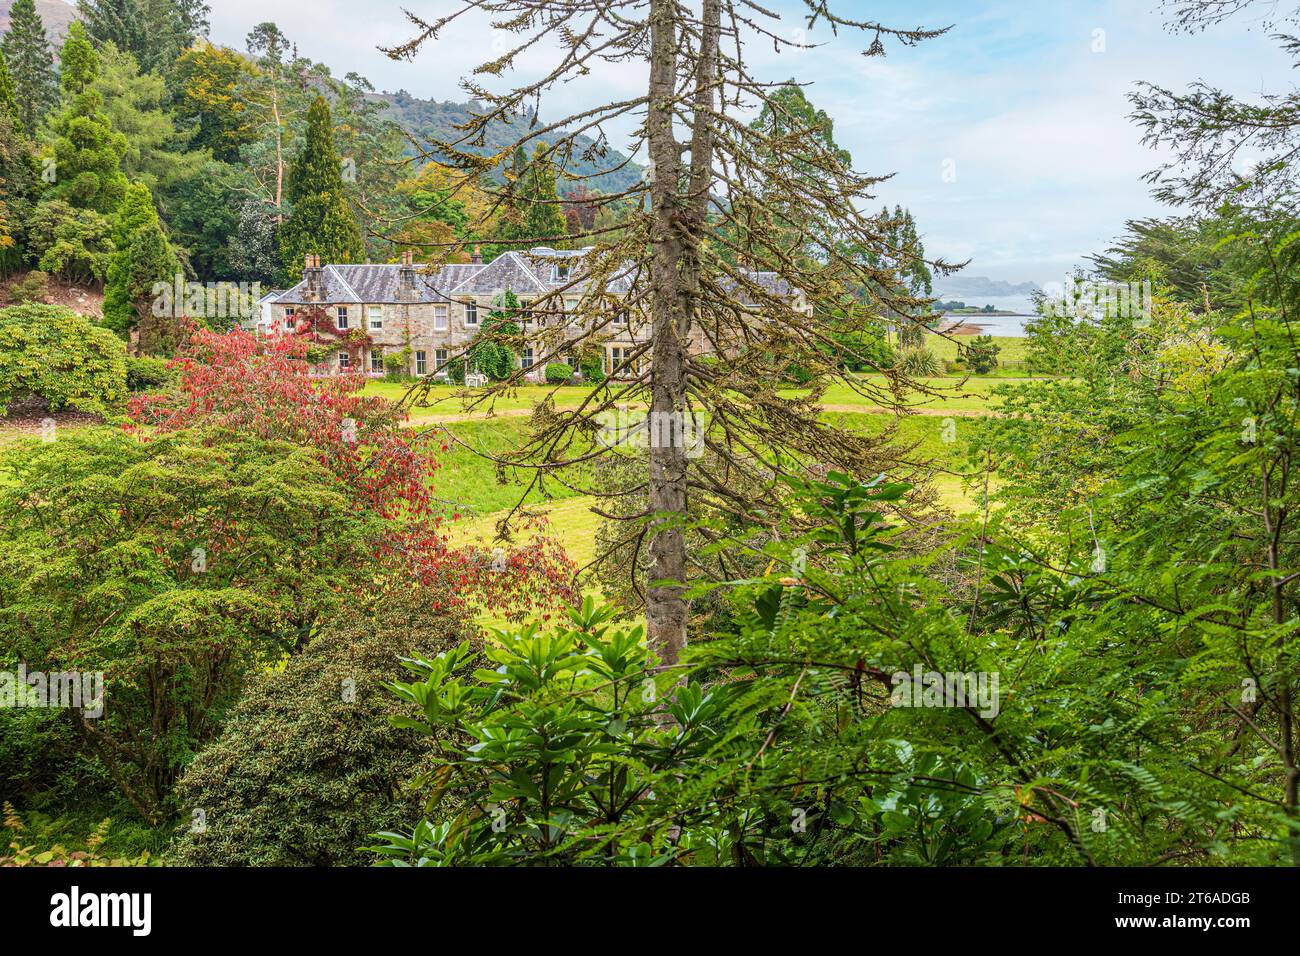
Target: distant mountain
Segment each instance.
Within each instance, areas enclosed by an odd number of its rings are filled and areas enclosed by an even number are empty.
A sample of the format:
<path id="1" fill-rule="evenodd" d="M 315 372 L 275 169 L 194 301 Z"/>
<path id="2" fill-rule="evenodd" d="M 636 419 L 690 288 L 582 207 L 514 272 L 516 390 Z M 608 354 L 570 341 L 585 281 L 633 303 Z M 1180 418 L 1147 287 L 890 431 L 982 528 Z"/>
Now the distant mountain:
<path id="1" fill-rule="evenodd" d="M 1041 290 L 1035 282 L 1012 283 L 1002 280 L 994 280 L 986 277 L 959 274 L 943 278 L 936 283 L 936 294 L 943 298 L 971 299 L 989 297 L 1029 296 Z"/>
<path id="2" fill-rule="evenodd" d="M 43 21 L 47 37 L 53 44 L 61 43 L 62 39 L 66 34 L 68 27 L 77 17 L 77 11 L 75 6 L 62 0 L 35 0 L 36 11 Z M 0 0 L 0 33 L 9 29 L 9 11 L 12 5 L 12 0 Z"/>
<path id="3" fill-rule="evenodd" d="M 426 140 L 436 138 L 453 141 L 460 133 L 455 126 L 468 120 L 472 113 L 481 111 L 484 107 L 473 103 L 442 102 L 417 98 L 402 90 L 392 93 L 384 92 L 375 95 L 375 99 L 386 102 L 385 116 L 418 138 Z M 588 187 L 608 193 L 621 192 L 636 184 L 641 178 L 642 168 L 633 162 L 615 172 L 605 173 L 585 182 Z M 487 146 L 476 150 L 484 153 L 496 151 L 509 146 L 530 130 L 530 117 L 521 117 L 509 124 L 499 124 L 488 131 Z M 611 149 L 604 156 L 591 160 L 579 159 L 569 171 L 579 174 L 590 174 L 619 165 L 625 158 L 623 154 Z M 594 140 L 580 135 L 576 142 L 585 148 L 594 144 Z M 559 186 L 563 192 L 566 185 L 562 180 Z M 549 143 L 555 137 L 541 137 Z"/>

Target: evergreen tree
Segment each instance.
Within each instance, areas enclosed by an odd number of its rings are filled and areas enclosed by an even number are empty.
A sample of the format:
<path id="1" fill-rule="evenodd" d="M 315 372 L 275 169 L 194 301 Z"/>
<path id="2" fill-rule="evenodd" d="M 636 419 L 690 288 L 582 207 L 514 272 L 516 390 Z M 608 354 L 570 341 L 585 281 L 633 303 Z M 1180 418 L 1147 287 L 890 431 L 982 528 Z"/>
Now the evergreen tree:
<path id="1" fill-rule="evenodd" d="M 20 229 L 30 209 L 30 197 L 34 192 L 36 168 L 32 143 L 27 135 L 15 97 L 13 85 L 4 61 L 0 56 L 0 277 L 15 270 L 21 261 Z"/>
<path id="2" fill-rule="evenodd" d="M 114 128 L 111 121 L 102 111 L 102 97 L 92 88 L 98 72 L 98 58 L 81 24 L 73 22 L 63 47 L 61 80 L 64 92 L 64 106 L 51 124 L 54 184 L 46 195 L 53 199 L 64 199 L 74 206 L 110 215 L 115 212 L 125 193 L 127 180 L 120 167 L 128 147 L 126 137 Z"/>
<path id="3" fill-rule="evenodd" d="M 145 72 L 161 72 L 169 68 L 180 54 L 196 40 L 207 34 L 209 6 L 201 0 L 79 0 L 78 11 L 91 37 L 100 44 L 111 42 L 121 50 L 133 54 Z"/>
<path id="4" fill-rule="evenodd" d="M 286 195 L 292 207 L 291 215 L 281 228 L 279 238 L 281 269 L 286 282 L 301 278 L 304 255 L 319 254 L 324 262 L 362 262 L 365 258 L 363 239 L 344 190 L 340 158 L 334 143 L 330 109 L 324 97 L 318 96 L 309 111 L 304 146 L 290 169 Z"/>
<path id="5" fill-rule="evenodd" d="M 148 309 L 154 283 L 171 281 L 178 268 L 176 257 L 163 233 L 150 191 L 143 183 L 134 182 L 129 184 L 115 220 L 112 235 L 114 248 L 108 269 L 103 310 L 104 324 L 120 333 L 124 333 L 136 325 Z"/>
<path id="6" fill-rule="evenodd" d="M 499 242 L 489 247 L 489 258 L 517 248 L 529 238 L 526 213 L 527 157 L 521 144 L 514 149 L 509 167 L 505 172 L 504 195 L 501 204 L 501 212 L 496 224 L 495 237 Z"/>
<path id="7" fill-rule="evenodd" d="M 0 44 L 0 52 L 7 64 L 22 122 L 28 133 L 34 135 L 42 119 L 57 103 L 58 82 L 53 63 L 53 56 L 42 21 L 35 8 L 34 0 L 14 0 L 10 12 L 10 27 Z"/>
<path id="8" fill-rule="evenodd" d="M 35 188 L 35 168 L 32 147 L 13 111 L 0 104 L 0 277 L 7 276 L 20 266 L 22 259 L 22 233 L 30 208 L 30 198 Z M 5 79 L 0 65 L 0 82 Z"/>
<path id="9" fill-rule="evenodd" d="M 167 216 L 171 194 L 197 175 L 207 159 L 203 153 L 186 148 L 190 133 L 178 133 L 172 113 L 164 108 L 166 93 L 164 79 L 152 73 L 141 73 L 134 56 L 109 41 L 98 50 L 98 65 L 92 88 L 100 97 L 105 114 L 114 129 L 127 137 L 128 148 L 120 166 L 129 179 L 144 182 L 155 195 L 162 215 Z"/>
<path id="10" fill-rule="evenodd" d="M 539 142 L 526 171 L 525 184 L 526 212 L 525 219 L 527 238 L 535 242 L 559 245 L 568 232 L 567 222 L 559 202 L 556 169 L 547 154 L 547 147 Z"/>
<path id="11" fill-rule="evenodd" d="M 13 130 L 21 130 L 25 128 L 16 98 L 13 84 L 4 59 L 0 57 L 0 115 L 8 116 L 12 120 Z"/>
<path id="12" fill-rule="evenodd" d="M 86 91 L 94 81 L 99 72 L 99 58 L 84 27 L 75 21 L 69 28 L 60 57 L 60 84 L 65 96 L 76 96 Z"/>

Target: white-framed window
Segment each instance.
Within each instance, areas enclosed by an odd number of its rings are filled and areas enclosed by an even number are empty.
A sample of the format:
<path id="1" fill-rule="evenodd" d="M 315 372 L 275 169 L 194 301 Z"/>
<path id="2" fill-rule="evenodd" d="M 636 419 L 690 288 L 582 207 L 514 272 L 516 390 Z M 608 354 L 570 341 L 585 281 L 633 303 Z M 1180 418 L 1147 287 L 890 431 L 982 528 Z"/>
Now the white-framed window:
<path id="1" fill-rule="evenodd" d="M 369 305 L 367 309 L 369 330 L 383 330 L 383 307 L 379 305 Z"/>
<path id="2" fill-rule="evenodd" d="M 530 329 L 532 321 L 532 314 L 531 312 L 532 300 L 521 300 L 520 305 L 519 317 L 522 330 L 526 332 Z"/>
<path id="3" fill-rule="evenodd" d="M 338 368 L 345 371 L 350 368 L 350 353 L 346 351 L 340 351 L 338 354 Z"/>
<path id="4" fill-rule="evenodd" d="M 621 308 L 616 310 L 613 319 L 613 324 L 616 326 L 626 326 L 627 322 L 627 312 Z"/>
<path id="5" fill-rule="evenodd" d="M 435 374 L 446 375 L 446 366 L 448 362 L 448 349 L 435 349 Z"/>
<path id="6" fill-rule="evenodd" d="M 293 307 L 286 307 L 284 313 L 284 326 L 286 330 L 293 330 L 296 326 L 296 309 Z"/>
<path id="7" fill-rule="evenodd" d="M 569 279 L 571 264 L 565 261 L 554 264 L 552 271 L 553 281 L 563 281 Z"/>
<path id="8" fill-rule="evenodd" d="M 416 374 L 421 376 L 427 374 L 427 353 L 422 350 L 415 350 L 415 356 Z"/>
<path id="9" fill-rule="evenodd" d="M 444 304 L 437 304 L 433 306 L 434 318 L 434 331 L 447 331 L 448 327 L 448 306 Z"/>
<path id="10" fill-rule="evenodd" d="M 384 369 L 384 354 L 382 348 L 374 347 L 370 353 L 370 368 L 372 372 L 382 372 Z"/>
<path id="11" fill-rule="evenodd" d="M 567 315 L 570 324 L 576 324 L 579 320 L 578 312 L 580 304 L 580 299 L 566 299 L 564 302 L 564 309 Z"/>
<path id="12" fill-rule="evenodd" d="M 465 303 L 465 325 L 473 327 L 479 325 L 477 303 L 473 301 Z"/>
<path id="13" fill-rule="evenodd" d="M 526 370 L 532 367 L 534 363 L 534 351 L 532 347 L 528 346 L 523 349 L 521 360 L 521 368 Z"/>
<path id="14" fill-rule="evenodd" d="M 338 306 L 336 309 L 336 327 L 340 330 L 347 330 L 349 327 L 349 321 L 348 308 L 345 306 Z"/>
<path id="15" fill-rule="evenodd" d="M 609 347 L 608 354 L 608 362 L 606 370 L 606 374 L 611 375 L 620 367 L 627 358 L 629 350 L 623 347 L 617 346 Z M 632 369 L 624 369 L 623 371 L 624 375 Z"/>

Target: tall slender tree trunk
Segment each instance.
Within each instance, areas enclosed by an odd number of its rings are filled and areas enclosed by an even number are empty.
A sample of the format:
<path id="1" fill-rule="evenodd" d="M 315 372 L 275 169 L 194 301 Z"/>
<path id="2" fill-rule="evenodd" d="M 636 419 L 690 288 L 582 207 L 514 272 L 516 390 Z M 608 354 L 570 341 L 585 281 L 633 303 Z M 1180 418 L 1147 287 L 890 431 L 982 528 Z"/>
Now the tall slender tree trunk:
<path id="1" fill-rule="evenodd" d="M 699 247 L 707 217 L 713 163 L 714 85 L 716 81 L 720 15 L 720 0 L 704 0 L 694 63 L 693 127 L 690 134 L 691 165 L 688 179 L 683 183 L 682 148 L 672 127 L 677 100 L 678 58 L 689 44 L 679 41 L 674 4 L 669 0 L 651 0 L 651 56 L 647 138 L 653 174 L 651 189 L 652 230 L 651 287 L 652 333 L 651 436 L 649 488 L 649 508 L 658 515 L 650 543 L 651 568 L 647 604 L 649 644 L 667 666 L 675 664 L 687 641 L 686 544 L 683 528 L 688 505 L 687 466 L 683 421 L 687 410 L 687 354 L 699 293 L 700 271 Z M 655 427 L 654 422 L 673 423 L 668 427 Z"/>
<path id="2" fill-rule="evenodd" d="M 678 227 L 683 211 L 680 206 L 681 150 L 674 131 L 678 46 L 673 0 L 651 0 L 651 52 L 647 139 L 652 169 L 651 197 L 652 225 L 651 289 L 652 347 L 651 422 L 683 410 L 685 402 L 685 343 L 682 336 L 682 276 L 679 271 L 685 252 L 685 237 Z M 687 502 L 686 463 L 684 449 L 675 442 L 650 441 L 649 506 L 656 516 L 649 549 L 651 564 L 647 604 L 649 645 L 667 665 L 675 664 L 686 641 L 687 604 L 682 586 L 686 576 L 685 537 L 674 517 L 685 515 Z M 653 434 L 665 431 L 651 428 Z"/>
<path id="3" fill-rule="evenodd" d="M 272 102 L 275 125 L 276 171 L 276 182 L 275 205 L 277 212 L 276 218 L 277 226 L 283 223 L 282 205 L 283 195 L 284 166 L 282 142 L 282 135 L 283 125 L 279 110 L 278 83 L 278 72 L 273 79 Z"/>

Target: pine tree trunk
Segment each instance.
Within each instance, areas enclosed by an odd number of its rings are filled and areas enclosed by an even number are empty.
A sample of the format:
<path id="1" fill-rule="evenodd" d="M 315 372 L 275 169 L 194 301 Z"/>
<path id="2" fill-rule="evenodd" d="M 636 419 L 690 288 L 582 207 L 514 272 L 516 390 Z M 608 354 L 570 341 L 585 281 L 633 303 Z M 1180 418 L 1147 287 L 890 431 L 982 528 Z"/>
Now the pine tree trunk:
<path id="1" fill-rule="evenodd" d="M 651 59 L 647 140 L 652 167 L 651 208 L 653 216 L 651 274 L 652 348 L 651 416 L 677 413 L 685 406 L 685 342 L 681 336 L 683 289 L 679 269 L 686 251 L 684 237 L 677 225 L 681 217 L 678 191 L 681 174 L 681 151 L 672 126 L 678 55 L 674 4 L 669 0 L 652 0 L 650 9 L 651 31 Z M 681 584 L 655 584 L 660 581 L 685 582 L 686 572 L 685 538 L 680 527 L 663 523 L 667 516 L 685 516 L 687 501 L 685 453 L 677 442 L 650 442 L 649 507 L 662 517 L 650 540 L 651 570 L 647 601 L 648 637 L 650 646 L 668 666 L 676 663 L 686 640 L 687 605 Z"/>
<path id="2" fill-rule="evenodd" d="M 690 139 L 691 165 L 685 196 L 679 192 L 683 184 L 682 151 L 673 129 L 679 49 L 674 6 L 669 0 L 651 0 L 651 62 L 647 136 L 652 167 L 651 208 L 653 213 L 651 274 L 652 332 L 651 422 L 673 421 L 673 427 L 649 429 L 653 439 L 650 447 L 649 504 L 659 523 L 650 540 L 651 567 L 647 606 L 649 644 L 667 666 L 676 663 L 687 641 L 686 546 L 682 525 L 687 515 L 687 457 L 681 424 L 687 411 L 686 359 L 699 292 L 700 272 L 699 247 L 707 215 L 713 160 L 714 92 L 717 70 L 720 0 L 704 0 L 694 71 L 693 126 Z"/>

